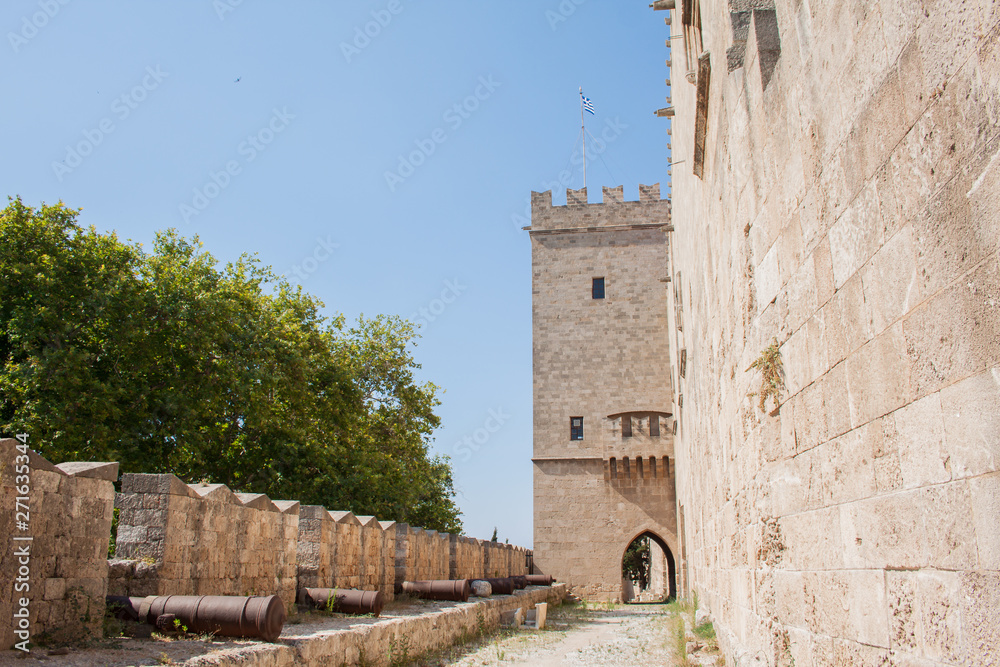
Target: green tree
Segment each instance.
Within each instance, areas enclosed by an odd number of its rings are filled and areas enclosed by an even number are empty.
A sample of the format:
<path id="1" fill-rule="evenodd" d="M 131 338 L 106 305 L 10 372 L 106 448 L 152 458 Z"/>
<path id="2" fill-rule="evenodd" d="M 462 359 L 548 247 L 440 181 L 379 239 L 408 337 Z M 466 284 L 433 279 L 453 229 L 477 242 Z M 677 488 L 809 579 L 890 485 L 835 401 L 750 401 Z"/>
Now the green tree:
<path id="1" fill-rule="evenodd" d="M 632 542 L 627 548 L 622 561 L 622 576 L 638 583 L 640 591 L 648 588 L 651 561 L 648 537 L 643 537 Z"/>
<path id="2" fill-rule="evenodd" d="M 448 459 L 430 456 L 431 435 L 439 423 L 435 385 L 414 381 L 415 362 L 409 352 L 416 336 L 409 322 L 380 315 L 345 331 L 344 317 L 324 318 L 321 301 L 292 286 L 248 255 L 221 268 L 196 238 L 188 242 L 172 231 L 158 234 L 151 253 L 75 223 L 78 212 L 59 204 L 34 209 L 13 198 L 0 219 L 0 431 L 27 431 L 50 460 L 117 460 L 125 472 L 172 472 L 186 480 L 209 479 L 232 488 L 393 519 L 440 530 L 461 530 Z"/>

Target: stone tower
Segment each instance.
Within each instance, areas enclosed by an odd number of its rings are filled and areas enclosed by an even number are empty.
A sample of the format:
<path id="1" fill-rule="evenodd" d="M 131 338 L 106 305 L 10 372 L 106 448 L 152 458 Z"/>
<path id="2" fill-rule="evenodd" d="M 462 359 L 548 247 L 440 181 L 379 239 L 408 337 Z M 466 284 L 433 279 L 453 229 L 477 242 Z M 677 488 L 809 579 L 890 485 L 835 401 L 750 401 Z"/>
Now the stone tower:
<path id="1" fill-rule="evenodd" d="M 533 359 L 534 569 L 575 585 L 580 593 L 591 598 L 613 599 L 622 597 L 621 561 L 626 548 L 635 537 L 647 535 L 668 554 L 670 593 L 675 590 L 673 555 L 678 553 L 674 490 L 673 416 L 668 329 L 670 201 L 660 199 L 659 185 L 640 186 L 640 200 L 625 202 L 622 187 L 603 189 L 604 203 L 588 204 L 586 189 L 567 191 L 567 206 L 552 206 L 551 192 L 532 193 Z"/>

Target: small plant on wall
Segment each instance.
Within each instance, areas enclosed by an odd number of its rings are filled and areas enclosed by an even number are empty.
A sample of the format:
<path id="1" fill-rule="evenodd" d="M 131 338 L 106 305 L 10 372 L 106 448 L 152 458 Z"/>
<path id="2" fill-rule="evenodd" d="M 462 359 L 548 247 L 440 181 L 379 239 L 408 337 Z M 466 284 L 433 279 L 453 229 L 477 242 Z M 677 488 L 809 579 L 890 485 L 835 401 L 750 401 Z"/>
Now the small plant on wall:
<path id="1" fill-rule="evenodd" d="M 761 352 L 760 356 L 755 360 L 747 370 L 756 369 L 761 372 L 761 382 L 759 391 L 747 393 L 748 397 L 759 397 L 758 405 L 761 412 L 766 412 L 766 402 L 769 397 L 773 400 L 775 412 L 780 404 L 780 395 L 785 388 L 783 367 L 778 339 L 774 338 L 771 344 Z"/>

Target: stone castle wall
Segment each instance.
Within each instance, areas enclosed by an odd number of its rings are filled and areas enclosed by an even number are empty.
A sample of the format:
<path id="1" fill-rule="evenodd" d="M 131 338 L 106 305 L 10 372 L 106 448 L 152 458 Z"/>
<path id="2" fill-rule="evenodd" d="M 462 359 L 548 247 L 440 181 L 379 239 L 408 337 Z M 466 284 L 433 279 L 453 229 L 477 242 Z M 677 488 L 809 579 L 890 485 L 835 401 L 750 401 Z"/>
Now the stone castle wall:
<path id="1" fill-rule="evenodd" d="M 728 665 L 1000 665 L 1000 259 L 1000 6 L 994 0 L 779 0 L 749 3 L 701 0 L 702 49 L 692 54 L 689 83 L 682 73 L 672 75 L 674 170 L 673 307 L 673 381 L 678 393 L 678 506 L 691 584 L 714 617 Z M 777 410 L 757 408 L 762 376 L 750 366 L 774 340 L 779 344 L 786 386 Z M 671 35 L 683 31 L 690 46 L 694 29 L 682 27 L 683 11 L 672 11 Z"/>
<path id="2" fill-rule="evenodd" d="M 114 506 L 114 481 L 117 477 L 118 463 L 66 463 L 56 466 L 29 449 L 23 455 L 15 439 L 2 439 L 0 444 L 0 534 L 7 536 L 0 557 L 0 649 L 6 649 L 26 638 L 14 633 L 22 609 L 21 598 L 28 600 L 27 622 L 32 643 L 47 635 L 55 641 L 89 640 L 101 637 L 108 577 L 107 553 Z M 17 512 L 26 511 L 27 531 L 17 523 L 26 519 Z M 22 492 L 26 483 L 29 487 L 26 499 Z M 23 507 L 16 506 L 20 497 Z"/>
<path id="3" fill-rule="evenodd" d="M 123 474 L 120 494 L 114 494 L 118 463 L 67 463 L 55 466 L 28 449 L 30 476 L 30 532 L 29 591 L 15 591 L 19 571 L 18 540 L 0 553 L 0 580 L 6 588 L 0 596 L 0 613 L 13 621 L 0 628 L 0 649 L 9 648 L 21 639 L 14 634 L 19 597 L 28 597 L 30 636 L 33 643 L 46 634 L 61 641 L 101 638 L 106 595 L 279 595 L 288 609 L 293 611 L 297 590 L 304 587 L 357 588 L 382 591 L 391 601 L 397 581 L 450 578 L 454 563 L 458 578 L 525 574 L 530 552 L 522 548 L 446 534 L 313 506 L 300 507 L 298 501 L 273 501 L 261 494 L 234 493 L 223 485 L 187 484 L 171 474 Z M 18 537 L 16 503 L 19 493 L 17 440 L 1 440 L 0 447 L 2 474 L 0 524 L 8 535 Z M 114 508 L 119 509 L 115 557 L 109 564 L 108 550 Z"/>
<path id="4" fill-rule="evenodd" d="M 115 563 L 110 594 L 138 596 L 155 595 L 279 595 L 288 608 L 294 603 L 297 589 L 297 565 L 299 506 L 297 502 L 275 503 L 262 494 L 235 494 L 222 484 L 186 484 L 171 474 L 124 474 L 116 504 L 119 510 L 115 558 L 133 563 Z M 134 570 L 136 565 L 152 565 L 141 569 L 141 577 Z"/>

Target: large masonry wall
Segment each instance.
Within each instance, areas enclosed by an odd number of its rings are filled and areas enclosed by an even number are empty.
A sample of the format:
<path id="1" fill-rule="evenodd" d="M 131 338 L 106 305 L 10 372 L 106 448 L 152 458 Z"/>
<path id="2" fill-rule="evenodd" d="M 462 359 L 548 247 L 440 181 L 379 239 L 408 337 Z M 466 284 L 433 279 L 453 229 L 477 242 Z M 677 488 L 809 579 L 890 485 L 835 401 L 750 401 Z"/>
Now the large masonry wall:
<path id="1" fill-rule="evenodd" d="M 703 48 L 689 83 L 682 72 L 672 74 L 674 173 L 673 288 L 673 381 L 678 394 L 677 491 L 690 584 L 710 609 L 729 665 L 1000 665 L 1000 277 L 1000 5 L 993 0 L 777 0 L 766 2 L 700 1 Z M 762 376 L 750 366 L 775 339 L 779 346 L 786 384 L 777 410 L 757 408 Z M 682 12 L 674 10 L 664 34 L 684 33 Z M 692 173 L 703 146 L 703 176 Z"/>
<path id="2" fill-rule="evenodd" d="M 7 536 L 0 558 L 0 649 L 6 649 L 27 638 L 13 634 L 25 624 L 32 642 L 47 634 L 55 641 L 70 641 L 100 638 L 107 591 L 108 568 L 107 551 L 112 520 L 117 463 L 65 463 L 55 466 L 28 448 L 26 454 L 18 450 L 18 440 L 4 438 L 0 443 L 0 534 Z M 21 599 L 28 600 L 26 623 L 20 623 Z M 29 486 L 27 496 L 22 494 L 25 485 Z"/>

